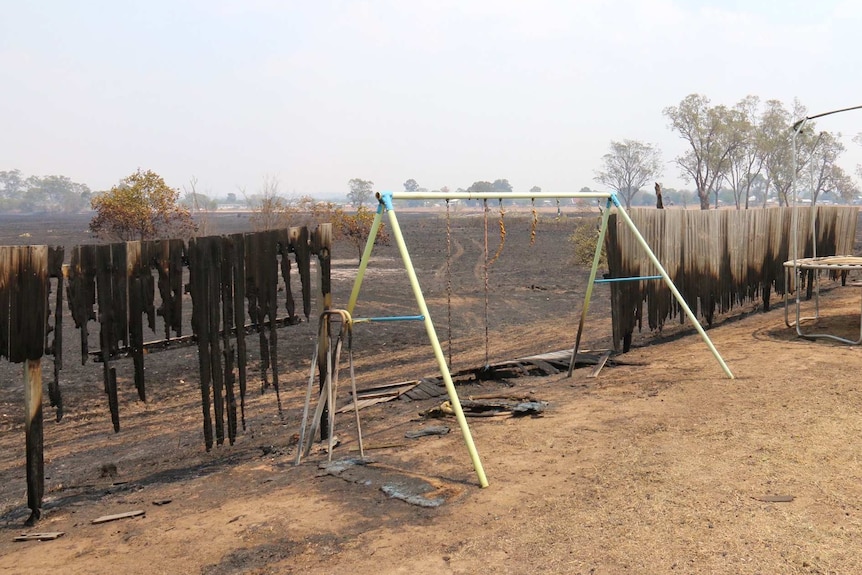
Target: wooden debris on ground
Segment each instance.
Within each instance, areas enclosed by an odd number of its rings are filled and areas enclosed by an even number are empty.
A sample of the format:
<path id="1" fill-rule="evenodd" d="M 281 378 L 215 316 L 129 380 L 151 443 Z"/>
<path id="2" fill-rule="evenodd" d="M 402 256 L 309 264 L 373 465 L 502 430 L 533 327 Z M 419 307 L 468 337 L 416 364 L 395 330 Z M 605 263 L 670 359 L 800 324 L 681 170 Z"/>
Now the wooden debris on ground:
<path id="1" fill-rule="evenodd" d="M 455 383 L 489 380 L 502 380 L 530 376 L 546 376 L 559 374 L 567 370 L 571 356 L 572 350 L 563 350 L 495 363 L 487 367 L 465 369 L 452 373 L 452 378 Z M 406 400 L 423 400 L 445 396 L 447 392 L 441 376 L 409 381 L 379 385 L 357 391 L 357 404 L 359 409 L 400 398 Z M 623 364 L 610 359 L 612 351 L 607 350 L 600 352 L 578 352 L 577 367 L 595 366 L 589 377 L 597 377 L 603 366 Z M 338 409 L 337 413 L 345 413 L 354 410 L 354 402 L 350 403 Z"/>
<path id="2" fill-rule="evenodd" d="M 543 413 L 548 403 L 544 401 L 535 400 L 532 396 L 522 397 L 486 397 L 474 399 L 473 398 L 461 399 L 460 403 L 465 416 L 471 417 L 520 416 L 530 415 L 537 416 Z M 428 417 L 441 417 L 456 414 L 449 400 L 425 412 L 424 415 Z"/>
<path id="3" fill-rule="evenodd" d="M 777 503 L 784 503 L 791 502 L 795 500 L 795 496 L 791 495 L 759 495 L 757 496 L 752 496 L 752 498 L 758 501 L 764 502 Z"/>
<path id="4" fill-rule="evenodd" d="M 434 425 L 421 428 L 421 429 L 409 431 L 404 434 L 404 437 L 410 439 L 416 439 L 422 437 L 440 435 L 445 435 L 449 433 L 450 429 L 448 426 L 432 426 Z"/>
<path id="5" fill-rule="evenodd" d="M 127 518 L 132 518 L 142 516 L 144 516 L 146 512 L 143 510 L 132 510 L 134 511 L 125 512 L 114 514 L 102 516 L 91 521 L 92 524 L 100 524 L 114 521 Z"/>
<path id="6" fill-rule="evenodd" d="M 58 531 L 56 532 L 42 532 L 28 533 L 17 536 L 12 540 L 16 542 L 35 541 L 42 541 L 55 540 L 64 535 L 66 532 Z"/>
<path id="7" fill-rule="evenodd" d="M 607 362 L 612 352 L 608 351 L 603 354 L 600 357 L 591 373 L 587 376 L 591 378 L 596 378 L 599 374 Z"/>

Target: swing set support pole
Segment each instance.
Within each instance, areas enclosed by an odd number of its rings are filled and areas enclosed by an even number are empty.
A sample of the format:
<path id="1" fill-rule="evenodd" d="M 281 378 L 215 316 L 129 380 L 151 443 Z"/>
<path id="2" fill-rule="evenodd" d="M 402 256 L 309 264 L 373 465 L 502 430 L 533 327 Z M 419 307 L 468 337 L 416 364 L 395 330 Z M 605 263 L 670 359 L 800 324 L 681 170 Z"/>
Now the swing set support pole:
<path id="1" fill-rule="evenodd" d="M 594 285 L 601 256 L 602 249 L 607 228 L 612 202 L 611 198 L 608 198 L 605 210 L 602 216 L 599 234 L 597 241 L 592 265 L 586 289 L 585 298 L 578 327 L 575 344 L 567 373 L 567 377 L 572 377 L 575 367 L 577 354 L 579 349 L 582 335 Z"/>
<path id="2" fill-rule="evenodd" d="M 388 212 L 392 235 L 396 243 L 405 266 L 410 284 L 419 308 L 419 312 L 424 318 L 424 325 L 442 375 L 451 405 L 459 425 L 481 487 L 488 487 L 488 482 L 467 422 L 431 318 L 406 245 L 393 207 L 391 194 L 385 193 L 379 197 Z"/>
<path id="3" fill-rule="evenodd" d="M 659 273 L 690 321 L 696 329 L 711 352 L 729 379 L 734 379 L 734 376 L 709 337 L 666 271 L 645 240 L 630 217 L 620 204 L 614 194 L 611 198 L 617 208 L 618 213 L 643 249 Z"/>
<path id="4" fill-rule="evenodd" d="M 378 205 L 375 216 L 373 220 L 359 265 L 357 273 L 346 310 L 352 316 L 359 294 L 364 275 L 368 265 L 378 232 L 382 222 L 382 215 L 384 208 L 382 200 Z"/>

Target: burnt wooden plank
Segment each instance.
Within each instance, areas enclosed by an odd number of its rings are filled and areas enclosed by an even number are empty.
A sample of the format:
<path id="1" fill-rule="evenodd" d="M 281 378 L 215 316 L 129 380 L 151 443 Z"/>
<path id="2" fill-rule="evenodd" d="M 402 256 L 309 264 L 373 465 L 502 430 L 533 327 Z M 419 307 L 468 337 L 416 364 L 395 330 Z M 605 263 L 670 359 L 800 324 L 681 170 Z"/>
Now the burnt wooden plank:
<path id="1" fill-rule="evenodd" d="M 234 369 L 235 348 L 231 343 L 230 335 L 234 330 L 234 268 L 236 264 L 236 255 L 233 237 L 228 236 L 221 238 L 222 248 L 220 283 L 220 294 L 222 306 L 222 319 L 223 327 L 221 331 L 223 360 L 223 375 L 228 438 L 231 445 L 235 442 L 237 428 L 237 409 L 235 393 L 236 376 Z"/>
<path id="2" fill-rule="evenodd" d="M 235 234 L 231 236 L 234 248 L 235 264 L 233 268 L 233 297 L 234 323 L 236 327 L 236 352 L 239 390 L 240 396 L 240 412 L 242 428 L 246 430 L 245 415 L 245 400 L 247 381 L 247 352 L 245 338 L 245 263 L 246 259 L 245 250 L 245 238 L 243 234 Z"/>
<path id="3" fill-rule="evenodd" d="M 70 311 L 76 327 L 79 331 L 81 348 L 81 362 L 83 366 L 86 362 L 89 354 L 89 321 L 96 320 L 96 245 L 81 245 L 73 248 L 69 270 L 69 283 L 67 291 Z"/>
<path id="4" fill-rule="evenodd" d="M 20 355 L 10 357 L 11 361 L 18 363 L 28 360 L 40 359 L 44 355 L 45 343 L 45 335 L 48 313 L 47 293 L 48 289 L 47 264 L 47 246 L 23 246 L 18 248 L 20 255 L 15 300 L 10 302 L 10 306 L 16 308 L 15 319 L 10 326 L 10 340 L 13 333 L 14 339 L 21 344 L 18 348 Z"/>
<path id="5" fill-rule="evenodd" d="M 21 293 L 22 268 L 23 266 L 22 259 L 26 256 L 20 247 L 15 247 L 12 251 L 10 264 L 13 275 L 13 280 L 10 284 L 9 321 L 9 360 L 14 363 L 20 363 L 24 361 L 25 357 L 24 351 L 25 337 L 11 337 L 17 335 L 23 321 Z"/>
<path id="6" fill-rule="evenodd" d="M 284 282 L 285 298 L 285 307 L 290 321 L 294 320 L 298 322 L 300 320 L 296 316 L 296 311 L 295 300 L 292 292 L 291 279 L 291 265 L 290 256 L 291 250 L 290 233 L 290 229 L 282 229 L 278 231 L 278 238 L 282 281 Z"/>
<path id="7" fill-rule="evenodd" d="M 42 390 L 41 359 L 44 353 L 45 332 L 47 320 L 47 307 L 48 263 L 47 246 L 20 246 L 13 249 L 12 268 L 15 272 L 10 299 L 10 340 L 14 341 L 10 346 L 10 361 L 24 364 L 24 384 L 26 467 L 28 506 L 32 512 L 26 523 L 31 526 L 40 518 L 44 486 Z"/>
<path id="8" fill-rule="evenodd" d="M 167 240 L 157 240 L 152 250 L 152 255 L 157 272 L 157 287 L 159 292 L 161 303 L 160 307 L 156 310 L 156 314 L 163 318 L 165 334 L 164 335 L 165 340 L 171 340 L 171 334 L 173 313 L 172 309 L 173 305 L 173 298 L 171 290 L 170 261 L 170 242 Z"/>
<path id="9" fill-rule="evenodd" d="M 209 348 L 209 357 L 211 364 L 210 372 L 212 380 L 212 394 L 216 444 L 223 445 L 225 436 L 224 429 L 225 416 L 224 395 L 224 384 L 219 336 L 221 317 L 221 269 L 222 261 L 221 238 L 216 236 L 207 238 L 203 248 L 207 251 L 208 266 L 205 271 L 207 275 L 206 296 L 207 319 L 209 323 L 206 344 Z"/>
<path id="10" fill-rule="evenodd" d="M 143 339 L 143 285 L 140 277 L 134 277 L 128 281 L 129 289 L 129 347 L 133 361 L 134 383 L 140 401 L 146 401 L 146 392 Z"/>
<path id="11" fill-rule="evenodd" d="M 265 269 L 263 276 L 264 282 L 263 291 L 265 295 L 263 305 L 263 315 L 269 326 L 268 330 L 269 336 L 269 355 L 272 378 L 272 384 L 275 390 L 279 414 L 282 414 L 282 405 L 280 395 L 278 360 L 278 348 L 277 344 L 278 336 L 276 328 L 277 306 L 278 272 L 279 268 L 278 257 L 278 230 L 271 230 L 264 233 L 263 240 L 266 254 L 264 263 Z"/>
<path id="12" fill-rule="evenodd" d="M 320 284 L 322 299 L 322 306 L 324 310 L 330 309 L 332 301 L 331 290 L 331 258 L 332 228 L 331 224 L 320 224 L 315 231 L 315 241 L 318 258 L 318 263 L 320 267 Z"/>
<path id="13" fill-rule="evenodd" d="M 141 241 L 141 247 L 139 275 L 141 282 L 141 294 L 143 306 L 143 311 L 147 317 L 148 325 L 151 331 L 156 331 L 155 291 L 155 279 L 152 273 L 152 269 L 156 266 L 157 241 Z"/>
<path id="14" fill-rule="evenodd" d="M 49 399 L 51 406 L 55 408 L 55 417 L 58 422 L 62 420 L 63 414 L 62 396 L 59 384 L 59 376 L 63 362 L 63 307 L 64 279 L 65 273 L 63 265 L 64 257 L 64 247 L 48 247 L 48 277 L 56 279 L 56 286 L 55 305 L 53 315 L 53 339 L 47 347 L 53 357 L 53 377 L 49 382 Z"/>
<path id="15" fill-rule="evenodd" d="M 205 238 L 194 238 L 189 243 L 188 250 L 189 272 L 189 289 L 192 300 L 192 331 L 197 338 L 200 379 L 201 401 L 203 420 L 203 426 L 206 450 L 211 451 L 213 444 L 213 428 L 211 412 L 211 384 L 212 380 L 209 338 L 210 324 L 207 316 L 209 311 L 208 301 L 209 296 L 207 267 L 211 264 L 208 250 L 205 247 Z"/>
<path id="16" fill-rule="evenodd" d="M 15 271 L 12 268 L 12 252 L 15 248 L 8 246 L 0 246 L 0 357 L 10 358 L 10 301 L 12 290 L 12 283 Z"/>
<path id="17" fill-rule="evenodd" d="M 261 378 L 261 391 L 269 387 L 270 349 L 267 331 L 264 325 L 265 317 L 267 272 L 265 248 L 266 240 L 264 232 L 254 234 L 254 261 L 255 281 L 256 309 L 259 343 L 259 351 Z"/>
<path id="18" fill-rule="evenodd" d="M 245 292 L 248 314 L 250 322 L 257 332 L 259 340 L 259 351 L 261 378 L 261 393 L 268 387 L 269 351 L 268 341 L 264 330 L 261 304 L 262 276 L 263 272 L 261 268 L 262 259 L 260 255 L 262 241 L 260 232 L 245 235 L 245 255 L 246 287 Z"/>
<path id="19" fill-rule="evenodd" d="M 37 359 L 24 361 L 24 404 L 26 413 L 25 430 L 26 458 L 26 473 L 28 508 L 32 511 L 27 521 L 28 526 L 34 524 L 41 516 L 42 501 L 44 492 L 44 462 L 41 361 Z"/>
<path id="20" fill-rule="evenodd" d="M 146 401 L 145 376 L 144 370 L 143 329 L 143 316 L 145 312 L 144 293 L 142 278 L 142 249 L 141 242 L 126 242 L 126 283 L 128 290 L 127 300 L 128 304 L 128 343 L 133 361 L 134 377 L 134 382 L 140 401 Z"/>
<path id="21" fill-rule="evenodd" d="M 291 242 L 294 252 L 301 283 L 301 288 L 303 307 L 303 312 L 308 322 L 311 311 L 311 287 L 310 260 L 309 231 L 305 226 L 298 228 L 290 228 L 290 234 Z"/>
<path id="22" fill-rule="evenodd" d="M 418 386 L 410 390 L 405 393 L 408 397 L 415 400 L 419 400 L 428 399 L 437 396 L 430 393 L 429 394 L 426 390 L 419 386 Z"/>
<path id="23" fill-rule="evenodd" d="M 113 321 L 114 309 L 114 303 L 113 298 L 115 294 L 112 283 L 114 275 L 112 269 L 114 261 L 112 254 L 112 244 L 96 246 L 95 252 L 96 260 L 96 282 L 98 306 L 98 317 L 100 325 L 100 345 L 103 370 L 104 390 L 108 397 L 109 408 L 114 431 L 119 432 L 120 427 L 116 378 L 116 370 L 110 365 L 112 357 L 112 350 L 116 348 L 116 338 L 112 332 L 117 324 Z"/>
<path id="24" fill-rule="evenodd" d="M 119 348 L 120 342 L 126 345 L 129 343 L 128 328 L 129 330 L 128 319 L 127 248 L 127 243 L 113 243 L 111 247 L 111 264 L 110 268 L 112 296 L 112 312 L 111 317 L 113 324 L 111 332 L 112 337 L 111 346 L 112 353 Z"/>
<path id="25" fill-rule="evenodd" d="M 113 428 L 116 434 L 120 430 L 119 407 L 117 383 L 116 370 L 114 367 L 109 367 L 107 370 L 106 382 L 109 407 Z M 104 365 L 109 365 L 109 362 L 105 362 Z"/>
<path id="26" fill-rule="evenodd" d="M 173 239 L 169 241 L 169 274 L 171 305 L 170 308 L 170 327 L 178 337 L 182 335 L 183 319 L 183 268 L 185 257 L 185 243 L 180 239 Z"/>
<path id="27" fill-rule="evenodd" d="M 559 373 L 561 370 L 557 368 L 549 362 L 538 359 L 532 359 L 531 362 L 540 370 L 546 375 L 553 375 Z"/>
<path id="28" fill-rule="evenodd" d="M 109 362 L 111 358 L 111 344 L 112 338 L 110 334 L 113 324 L 110 318 L 112 314 L 112 300 L 113 292 L 111 286 L 110 264 L 111 265 L 110 245 L 95 246 L 95 272 L 98 315 L 98 320 L 100 328 L 100 353 L 103 364 L 104 387 L 107 394 L 108 390 L 108 378 Z"/>

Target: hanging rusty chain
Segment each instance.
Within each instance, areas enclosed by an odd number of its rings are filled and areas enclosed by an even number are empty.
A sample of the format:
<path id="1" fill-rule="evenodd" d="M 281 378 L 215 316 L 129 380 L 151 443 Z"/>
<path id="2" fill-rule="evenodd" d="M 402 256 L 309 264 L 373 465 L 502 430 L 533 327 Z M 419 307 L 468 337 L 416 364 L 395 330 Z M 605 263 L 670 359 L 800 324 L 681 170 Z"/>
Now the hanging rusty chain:
<path id="1" fill-rule="evenodd" d="M 498 259 L 501 254 L 505 244 L 506 232 L 504 219 L 505 213 L 502 200 L 501 198 L 499 201 L 499 215 L 500 242 L 494 255 L 487 264 L 490 266 Z"/>
<path id="2" fill-rule="evenodd" d="M 532 218 L 530 232 L 530 244 L 531 248 L 534 244 L 536 239 L 536 233 L 538 221 L 538 214 L 535 205 L 535 199 L 531 197 L 531 208 Z"/>
<path id="3" fill-rule="evenodd" d="M 451 265 L 451 257 L 452 253 L 451 246 L 450 200 L 446 198 L 446 243 L 447 247 L 446 266 L 447 313 L 447 340 L 448 362 L 450 370 L 452 369 L 452 325 L 451 308 L 452 288 Z"/>

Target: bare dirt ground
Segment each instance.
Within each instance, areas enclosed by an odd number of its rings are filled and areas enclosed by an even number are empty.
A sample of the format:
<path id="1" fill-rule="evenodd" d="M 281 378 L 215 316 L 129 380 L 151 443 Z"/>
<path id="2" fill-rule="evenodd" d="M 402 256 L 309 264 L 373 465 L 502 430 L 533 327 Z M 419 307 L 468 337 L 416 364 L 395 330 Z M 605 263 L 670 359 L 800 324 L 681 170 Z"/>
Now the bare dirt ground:
<path id="1" fill-rule="evenodd" d="M 27 530 L 20 367 L 3 364 L 0 382 L 0 573 L 134 574 L 425 573 L 857 573 L 862 571 L 862 443 L 862 397 L 858 376 L 862 349 L 825 340 L 807 341 L 785 326 L 782 306 L 771 311 L 746 313 L 707 331 L 736 377 L 728 380 L 696 332 L 679 328 L 638 336 L 633 349 L 592 379 L 580 368 L 570 380 L 561 375 L 459 385 L 460 396 L 528 393 L 549 404 L 543 416 L 470 418 L 470 427 L 491 486 L 481 490 L 455 421 L 421 416 L 442 400 L 390 401 L 361 411 L 369 465 L 337 477 L 320 469 L 326 454 L 315 454 L 296 467 L 292 437 L 297 433 L 315 326 L 306 323 L 279 331 L 283 413 L 279 415 L 272 390 L 262 393 L 251 383 L 246 426 L 234 445 L 203 450 L 196 352 L 192 347 L 147 357 L 148 403 L 136 402 L 129 365 L 117 363 L 123 392 L 120 434 L 112 432 L 98 364 L 81 365 L 70 343 L 61 380 L 67 415 L 57 424 L 46 405 L 46 502 L 44 520 Z M 570 264 L 566 239 L 575 218 L 543 216 L 535 245 L 530 246 L 528 220 L 509 221 L 503 253 L 489 271 L 488 346 L 490 362 L 571 347 L 588 271 Z M 452 223 L 452 328 L 454 369 L 485 363 L 482 216 L 459 213 Z M 437 374 L 421 323 L 356 326 L 356 375 L 360 387 Z M 434 319 L 446 346 L 447 305 L 445 221 L 431 216 L 401 221 Z M 370 315 L 415 314 L 395 248 L 377 248 L 356 312 Z M 817 328 L 855 337 L 859 332 L 859 289 L 837 288 L 824 293 Z M 424 508 L 390 497 L 380 488 L 386 477 L 414 477 L 436 487 L 445 504 Z M 592 350 L 610 347 L 608 294 L 597 286 L 583 346 Z M 356 260 L 349 246 L 338 246 L 333 274 L 336 305 L 346 304 Z M 43 222 L 28 232 L 2 227 L 5 243 L 32 243 L 54 232 L 63 243 L 82 240 Z M 334 458 L 356 457 L 356 435 L 351 416 L 339 416 Z M 37 531 L 66 532 L 54 541 L 12 542 L 15 535 Z M 444 423 L 451 433 L 408 440 L 404 433 Z M 92 525 L 98 516 L 144 509 L 144 516 Z M 243 226 L 242 217 L 218 222 L 219 233 Z M 500 241 L 492 221 L 490 250 Z"/>

